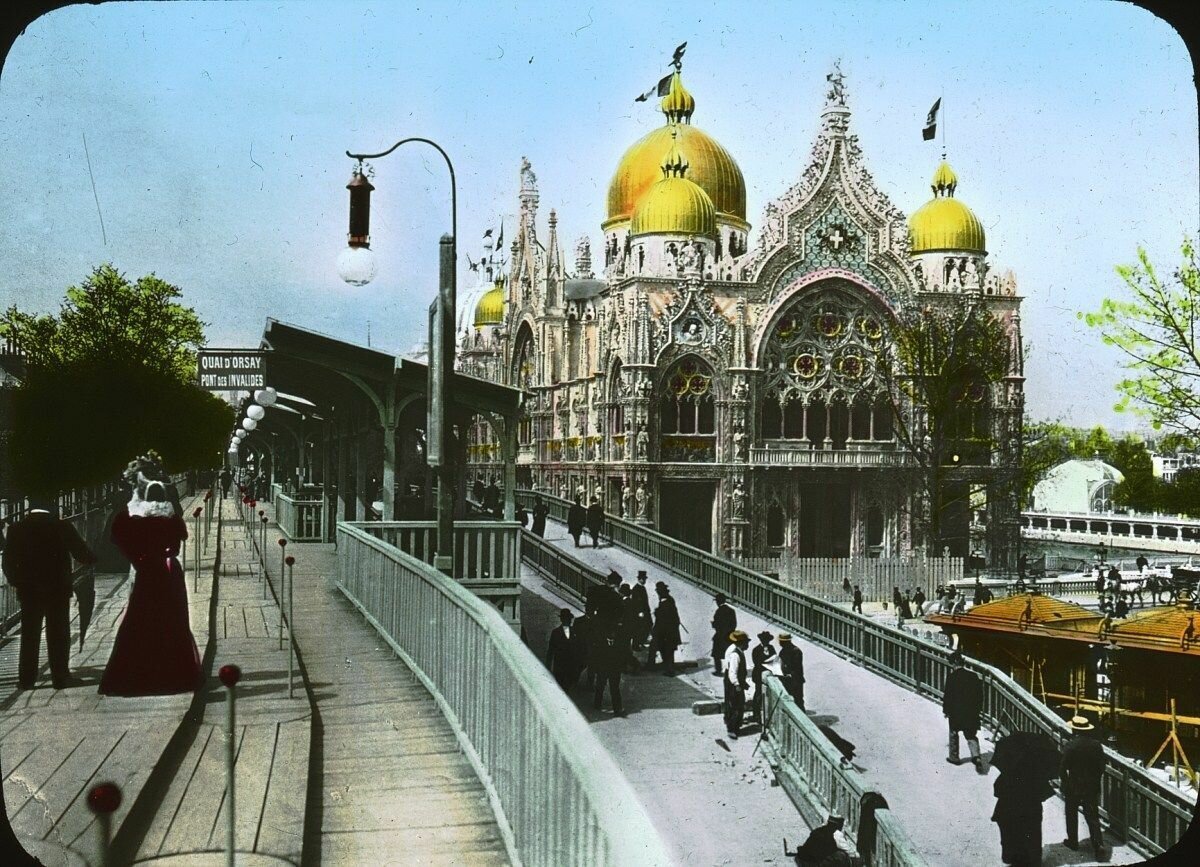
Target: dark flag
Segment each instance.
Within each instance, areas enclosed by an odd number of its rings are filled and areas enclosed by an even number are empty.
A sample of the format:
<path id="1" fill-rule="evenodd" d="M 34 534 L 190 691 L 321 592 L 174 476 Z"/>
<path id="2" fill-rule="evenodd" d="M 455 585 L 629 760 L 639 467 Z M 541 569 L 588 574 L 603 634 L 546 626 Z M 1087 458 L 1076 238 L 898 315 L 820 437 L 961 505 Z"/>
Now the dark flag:
<path id="1" fill-rule="evenodd" d="M 477 272 L 479 267 L 480 263 L 472 261 L 472 260 L 468 252 L 466 255 L 468 262 L 469 269 L 474 272 Z"/>
<path id="2" fill-rule="evenodd" d="M 496 250 L 501 252 L 503 243 L 503 221 L 502 221 L 496 240 Z"/>
<path id="3" fill-rule="evenodd" d="M 485 231 L 483 238 L 487 239 L 492 237 L 493 230 L 490 228 Z"/>
<path id="4" fill-rule="evenodd" d="M 635 102 L 644 102 L 652 96 L 666 96 L 669 91 L 671 79 L 673 74 L 668 74 L 659 81 L 656 86 L 635 98 Z"/>
<path id="5" fill-rule="evenodd" d="M 923 140 L 928 141 L 934 139 L 936 134 L 937 116 L 940 106 L 941 99 L 939 97 L 932 106 L 928 113 L 925 125 L 922 132 Z"/>
<path id="6" fill-rule="evenodd" d="M 682 57 L 684 55 L 687 44 L 686 40 L 676 48 L 673 54 L 672 62 L 678 70 L 680 66 Z"/>

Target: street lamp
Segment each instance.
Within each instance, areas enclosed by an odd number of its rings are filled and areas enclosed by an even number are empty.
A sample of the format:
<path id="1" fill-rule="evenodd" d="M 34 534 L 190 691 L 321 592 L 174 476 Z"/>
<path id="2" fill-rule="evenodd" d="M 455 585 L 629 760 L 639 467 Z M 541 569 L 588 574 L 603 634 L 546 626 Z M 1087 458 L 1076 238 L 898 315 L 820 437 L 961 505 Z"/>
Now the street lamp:
<path id="1" fill-rule="evenodd" d="M 457 195 L 455 171 L 449 156 L 441 146 L 428 138 L 410 137 L 399 141 L 388 149 L 378 154 L 345 154 L 356 162 L 347 188 L 350 194 L 348 247 L 338 258 L 339 275 L 349 284 L 359 286 L 369 283 L 376 273 L 376 265 L 369 247 L 370 196 L 374 188 L 363 172 L 363 160 L 384 158 L 402 145 L 416 141 L 431 146 L 441 155 L 449 171 L 451 206 L 451 232 L 440 239 L 439 262 L 439 293 L 429 310 L 429 348 L 428 421 L 426 435 L 426 456 L 428 465 L 436 471 L 438 482 L 437 515 L 437 553 L 434 566 L 449 575 L 453 570 L 453 496 L 449 428 L 446 422 L 446 378 L 452 374 L 455 359 L 454 320 L 456 305 L 457 259 L 455 241 L 457 233 Z M 394 490 L 387 490 L 385 496 L 394 498 Z"/>

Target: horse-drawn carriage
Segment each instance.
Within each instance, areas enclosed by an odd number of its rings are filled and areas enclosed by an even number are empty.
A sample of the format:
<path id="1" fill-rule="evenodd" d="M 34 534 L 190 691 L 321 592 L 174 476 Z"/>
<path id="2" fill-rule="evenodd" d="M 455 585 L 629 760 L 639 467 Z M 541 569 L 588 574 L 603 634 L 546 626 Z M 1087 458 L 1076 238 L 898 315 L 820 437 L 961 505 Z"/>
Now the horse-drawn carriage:
<path id="1" fill-rule="evenodd" d="M 1189 566 L 1171 566 L 1171 576 L 1167 584 L 1162 589 L 1164 593 L 1168 593 L 1170 605 L 1178 602 L 1181 595 L 1186 593 L 1191 600 L 1195 601 L 1197 597 L 1197 587 L 1200 582 L 1200 568 Z"/>

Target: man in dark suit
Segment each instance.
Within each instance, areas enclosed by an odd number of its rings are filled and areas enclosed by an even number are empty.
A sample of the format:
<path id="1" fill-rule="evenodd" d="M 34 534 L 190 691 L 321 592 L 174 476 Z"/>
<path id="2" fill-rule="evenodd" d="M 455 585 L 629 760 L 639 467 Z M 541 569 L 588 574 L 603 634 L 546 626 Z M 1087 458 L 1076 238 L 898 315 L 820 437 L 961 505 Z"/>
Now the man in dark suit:
<path id="1" fill-rule="evenodd" d="M 568 532 L 574 541 L 575 547 L 580 547 L 580 538 L 585 528 L 587 517 L 587 511 L 581 502 L 580 498 L 576 497 L 568 512 L 567 520 Z"/>
<path id="2" fill-rule="evenodd" d="M 948 756 L 947 761 L 953 764 L 959 764 L 959 732 L 965 737 L 974 765 L 979 773 L 986 774 L 986 768 L 982 762 L 977 734 L 979 728 L 982 703 L 982 686 L 977 676 L 964 665 L 963 655 L 957 650 L 951 654 L 950 661 L 952 668 L 946 678 L 943 694 L 942 708 L 949 725 Z"/>
<path id="3" fill-rule="evenodd" d="M 560 625 L 551 631 L 546 657 L 546 663 L 562 689 L 567 692 L 577 684 L 584 654 L 580 651 L 582 640 L 577 630 L 573 629 L 574 617 L 570 609 L 564 608 L 560 610 Z"/>
<path id="4" fill-rule="evenodd" d="M 779 654 L 781 665 L 781 678 L 782 684 L 796 703 L 800 710 L 805 710 L 804 686 L 805 681 L 802 651 L 794 645 L 792 637 L 789 633 L 784 633 L 779 636 L 780 647 Z"/>
<path id="5" fill-rule="evenodd" d="M 1078 849 L 1078 814 L 1081 810 L 1090 833 L 1094 857 L 1099 861 L 1105 860 L 1109 853 L 1104 843 L 1098 808 L 1098 802 L 1106 758 L 1102 745 L 1091 736 L 1095 728 L 1084 716 L 1075 716 L 1069 723 L 1073 733 L 1072 739 L 1063 747 L 1060 768 L 1060 774 L 1065 805 L 1066 837 L 1062 844 L 1073 850 Z"/>
<path id="6" fill-rule="evenodd" d="M 637 603 L 637 628 L 633 637 L 635 649 L 641 647 L 646 641 L 651 631 L 652 622 L 651 611 L 646 584 L 649 576 L 645 570 L 639 570 L 635 583 L 632 588 L 632 593 Z"/>
<path id="7" fill-rule="evenodd" d="M 48 499 L 32 498 L 29 513 L 10 528 L 4 553 L 3 572 L 16 591 L 21 605 L 21 632 L 19 656 L 18 684 L 21 689 L 32 689 L 37 677 L 43 621 L 45 622 L 47 651 L 54 689 L 63 689 L 69 683 L 70 629 L 70 601 L 73 589 L 71 559 L 87 564 L 96 562 L 95 556 L 72 526 L 51 513 L 52 505 Z"/>

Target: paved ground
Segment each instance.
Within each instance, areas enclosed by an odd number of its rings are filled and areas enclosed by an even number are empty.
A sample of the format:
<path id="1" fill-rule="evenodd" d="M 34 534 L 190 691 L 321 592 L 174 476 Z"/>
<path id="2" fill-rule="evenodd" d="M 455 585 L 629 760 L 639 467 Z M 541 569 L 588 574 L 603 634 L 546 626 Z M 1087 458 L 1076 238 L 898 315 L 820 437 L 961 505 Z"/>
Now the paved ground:
<path id="1" fill-rule="evenodd" d="M 992 821 L 994 769 L 985 779 L 969 765 L 955 766 L 945 763 L 946 727 L 939 706 L 806 641 L 798 641 L 805 656 L 806 702 L 814 720 L 829 725 L 857 746 L 855 764 L 868 781 L 878 787 L 917 848 L 932 865 L 956 866 L 999 863 L 999 836 Z M 635 554 L 611 546 L 575 549 L 562 524 L 548 521 L 546 540 L 604 572 L 614 568 L 631 582 L 639 569 L 646 568 L 651 581 L 664 580 L 670 584 L 683 623 L 690 631 L 677 656 L 700 664 L 672 687 L 719 698 L 720 681 L 711 674 L 709 622 L 715 606 L 709 595 L 685 579 L 639 560 Z M 656 749 L 638 737 L 621 737 L 616 727 L 632 730 L 656 719 L 648 712 L 638 714 L 640 700 L 653 707 L 661 690 L 653 688 L 648 697 L 630 690 L 628 720 L 605 720 L 596 730 L 635 786 L 644 792 L 646 783 L 639 783 L 646 757 Z M 714 788 L 724 783 L 729 793 L 722 821 L 756 814 L 750 807 L 750 793 L 756 785 L 742 781 L 756 772 L 747 763 L 755 738 L 744 738 L 733 744 L 728 756 L 742 763 L 731 765 L 727 776 L 713 778 Z M 725 730 L 720 716 L 695 717 L 697 730 L 685 733 L 664 725 L 664 736 L 650 735 L 665 749 L 702 760 Z M 1043 833 L 1045 866 L 1094 863 L 1085 851 L 1075 852 L 1060 844 L 1065 834 L 1062 802 L 1056 798 L 1045 803 Z M 803 826 L 794 813 L 769 826 L 758 857 L 739 856 L 725 863 L 755 863 L 778 855 L 778 841 L 781 836 L 803 838 Z M 666 810 L 648 798 L 647 804 L 674 834 L 693 809 L 708 815 L 712 808 L 707 797 L 694 807 L 689 798 Z M 739 609 L 738 626 L 754 636 L 765 628 L 777 635 L 783 628 Z M 1110 864 L 1136 864 L 1144 860 L 1129 847 L 1116 846 Z M 701 835 L 712 820 L 707 818 L 688 832 Z M 981 732 L 981 747 L 990 754 L 991 744 Z M 711 835 L 719 838 L 723 828 L 712 828 Z M 554 595 L 542 587 L 538 595 Z"/>
<path id="2" fill-rule="evenodd" d="M 295 557 L 295 633 L 315 708 L 312 772 L 308 784 L 309 836 L 305 841 L 305 863 L 328 865 L 501 865 L 510 863 L 484 789 L 431 695 L 334 586 L 336 556 L 333 545 L 292 543 L 286 550 Z M 279 552 L 274 525 L 267 531 L 267 551 Z M 269 574 L 279 575 L 279 555 L 268 557 Z"/>

